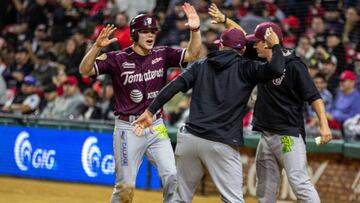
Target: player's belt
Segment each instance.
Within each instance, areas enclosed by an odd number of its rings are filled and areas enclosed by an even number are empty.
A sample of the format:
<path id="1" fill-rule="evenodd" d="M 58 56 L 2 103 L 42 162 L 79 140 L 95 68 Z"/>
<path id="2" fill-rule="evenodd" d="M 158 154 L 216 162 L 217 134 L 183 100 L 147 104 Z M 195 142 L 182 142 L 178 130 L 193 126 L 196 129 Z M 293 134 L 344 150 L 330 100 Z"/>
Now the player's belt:
<path id="1" fill-rule="evenodd" d="M 133 115 L 125 116 L 120 115 L 119 114 L 118 119 L 121 120 L 129 122 L 132 122 L 136 120 L 139 116 L 140 115 Z M 158 120 L 157 119 L 161 118 L 161 113 L 157 113 L 159 114 L 155 114 L 153 117 L 154 120 Z"/>

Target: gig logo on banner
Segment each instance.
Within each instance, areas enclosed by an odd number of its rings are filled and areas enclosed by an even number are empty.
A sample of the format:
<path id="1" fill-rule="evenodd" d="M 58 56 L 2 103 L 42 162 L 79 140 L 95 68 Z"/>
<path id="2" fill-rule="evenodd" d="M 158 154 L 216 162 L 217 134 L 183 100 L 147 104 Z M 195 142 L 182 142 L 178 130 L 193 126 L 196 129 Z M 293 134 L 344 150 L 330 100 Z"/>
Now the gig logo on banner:
<path id="1" fill-rule="evenodd" d="M 100 169 L 102 173 L 106 175 L 110 175 L 114 173 L 115 171 L 114 156 L 110 154 L 105 155 L 102 159 L 102 154 L 100 149 L 97 144 L 98 141 L 96 137 L 93 136 L 89 136 L 85 141 L 82 148 L 81 159 L 83 169 L 87 175 L 87 176 L 91 177 L 95 177 L 97 176 Z"/>
<path id="2" fill-rule="evenodd" d="M 32 153 L 33 149 L 30 140 L 29 142 L 29 137 L 30 137 L 29 133 L 25 131 L 22 131 L 17 137 L 15 141 L 14 150 L 14 154 L 15 162 L 17 166 L 21 171 L 25 171 L 29 170 L 30 165 L 31 166 L 36 169 L 43 169 L 50 170 L 54 169 L 55 163 L 55 159 L 56 151 L 54 150 L 49 150 L 38 148 L 34 150 L 34 153 Z"/>

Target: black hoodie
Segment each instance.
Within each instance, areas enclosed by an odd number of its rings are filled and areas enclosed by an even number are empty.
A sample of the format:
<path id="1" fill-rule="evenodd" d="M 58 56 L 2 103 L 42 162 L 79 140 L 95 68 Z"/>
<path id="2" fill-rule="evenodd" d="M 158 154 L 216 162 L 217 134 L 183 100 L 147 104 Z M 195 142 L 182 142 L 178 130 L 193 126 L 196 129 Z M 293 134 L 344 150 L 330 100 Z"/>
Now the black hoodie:
<path id="1" fill-rule="evenodd" d="M 186 124 L 186 129 L 193 135 L 206 139 L 232 145 L 242 145 L 243 141 L 242 122 L 247 102 L 254 87 L 258 83 L 281 76 L 284 69 L 284 58 L 282 55 L 280 45 L 276 45 L 273 49 L 273 57 L 270 63 L 258 63 L 244 58 L 233 51 L 216 51 L 209 54 L 207 58 L 193 63 L 175 80 L 169 83 L 159 94 L 148 108 L 150 112 L 154 113 L 175 94 L 182 89 L 183 93 L 192 88 L 192 98 L 190 106 L 190 113 L 189 120 Z"/>
<path id="2" fill-rule="evenodd" d="M 253 120 L 254 130 L 262 131 L 263 130 L 283 135 L 299 136 L 300 133 L 305 138 L 303 111 L 303 105 L 305 100 L 310 104 L 321 97 L 316 88 L 308 72 L 306 65 L 302 62 L 300 58 L 296 56 L 293 50 L 284 49 L 283 54 L 285 58 L 285 70 L 283 75 L 276 79 L 258 85 L 258 94 L 254 109 L 254 118 Z"/>

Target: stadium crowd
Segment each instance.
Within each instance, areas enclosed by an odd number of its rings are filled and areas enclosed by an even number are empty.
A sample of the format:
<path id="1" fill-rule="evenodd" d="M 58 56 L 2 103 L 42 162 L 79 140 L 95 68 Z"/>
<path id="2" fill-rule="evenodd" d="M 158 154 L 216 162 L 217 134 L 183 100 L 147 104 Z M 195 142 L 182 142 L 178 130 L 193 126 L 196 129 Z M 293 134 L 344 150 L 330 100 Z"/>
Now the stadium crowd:
<path id="1" fill-rule="evenodd" d="M 29 114 L 44 118 L 62 118 L 87 120 L 96 119 L 106 119 L 111 120 L 115 117 L 112 112 L 114 104 L 111 80 L 107 77 L 90 78 L 81 76 L 78 70 L 81 59 L 94 41 L 102 28 L 107 24 L 114 24 L 117 28 L 114 34 L 118 41 L 103 51 L 119 50 L 131 46 L 129 19 L 140 13 L 151 13 L 156 16 L 161 26 L 161 31 L 157 37 L 157 45 L 167 45 L 177 47 L 185 47 L 189 37 L 189 30 L 185 25 L 186 17 L 181 8 L 182 0 L 60 0 L 1 0 L 0 8 L 0 111 L 4 113 L 12 113 L 20 115 Z M 284 32 L 283 47 L 294 49 L 307 66 L 324 101 L 330 126 L 333 130 L 336 137 L 347 141 L 360 140 L 360 1 L 352 0 L 335 1 L 329 0 L 306 0 L 302 1 L 290 0 L 210 0 L 189 0 L 195 7 L 201 19 L 201 29 L 203 45 L 200 55 L 204 56 L 217 48 L 212 42 L 218 38 L 219 33 L 225 29 L 223 25 L 213 24 L 207 12 L 211 2 L 215 3 L 227 17 L 239 23 L 248 33 L 252 33 L 258 23 L 272 21 L 280 24 Z M 187 116 L 191 92 L 176 97 L 165 110 L 167 119 L 170 124 L 176 126 L 185 121 Z M 304 112 L 307 132 L 309 136 L 318 136 L 317 120 L 309 106 Z M 251 130 L 252 104 L 250 100 L 248 112 L 243 123 L 245 129 Z M 181 71 L 176 66 L 168 74 L 168 80 L 174 79 Z M 249 43 L 247 57 L 257 56 Z"/>

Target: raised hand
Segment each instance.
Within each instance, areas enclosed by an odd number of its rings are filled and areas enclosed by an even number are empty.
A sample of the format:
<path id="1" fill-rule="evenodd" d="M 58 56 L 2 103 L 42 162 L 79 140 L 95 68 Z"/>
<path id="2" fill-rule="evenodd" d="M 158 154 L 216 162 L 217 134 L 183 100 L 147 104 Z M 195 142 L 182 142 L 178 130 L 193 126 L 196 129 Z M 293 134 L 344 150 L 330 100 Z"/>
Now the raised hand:
<path id="1" fill-rule="evenodd" d="M 184 3 L 184 6 L 183 4 L 182 8 L 185 13 L 187 17 L 188 21 L 185 25 L 189 27 L 191 30 L 199 28 L 200 24 L 200 19 L 196 11 L 193 6 L 192 6 L 188 3 Z"/>
<path id="2" fill-rule="evenodd" d="M 269 28 L 267 28 L 264 38 L 266 42 L 265 48 L 267 48 L 271 49 L 274 45 L 279 44 L 279 39 L 277 35 L 270 26 Z"/>
<path id="3" fill-rule="evenodd" d="M 216 24 L 220 23 L 224 23 L 225 21 L 225 15 L 222 13 L 221 12 L 217 7 L 215 3 L 212 3 L 208 11 L 208 13 L 211 17 L 212 18 L 211 23 Z"/>
<path id="4" fill-rule="evenodd" d="M 110 35 L 116 30 L 116 27 L 113 25 L 107 24 L 105 28 L 102 29 L 99 35 L 96 40 L 95 44 L 94 45 L 100 48 L 103 48 L 116 41 L 117 41 L 117 38 L 115 38 L 109 39 Z"/>
<path id="5" fill-rule="evenodd" d="M 146 110 L 145 111 L 138 119 L 137 119 L 131 124 L 135 127 L 133 127 L 133 132 L 138 136 L 142 136 L 144 133 L 145 128 L 149 127 L 150 133 L 153 133 L 154 131 L 152 127 L 153 119 L 153 115 L 150 111 Z"/>

